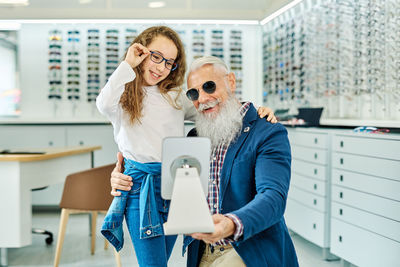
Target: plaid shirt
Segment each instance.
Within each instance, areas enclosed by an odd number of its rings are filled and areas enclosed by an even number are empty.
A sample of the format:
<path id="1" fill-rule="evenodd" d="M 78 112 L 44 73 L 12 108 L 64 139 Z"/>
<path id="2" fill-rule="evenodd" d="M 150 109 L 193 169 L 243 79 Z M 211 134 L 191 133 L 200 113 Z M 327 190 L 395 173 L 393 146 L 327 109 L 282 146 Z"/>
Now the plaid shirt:
<path id="1" fill-rule="evenodd" d="M 208 187 L 208 202 L 209 208 L 212 214 L 220 214 L 219 199 L 219 193 L 220 176 L 225 157 L 230 144 L 223 143 L 214 148 L 212 152 L 210 166 L 210 171 Z M 236 241 L 242 236 L 243 232 L 243 225 L 240 219 L 236 215 L 227 213 L 226 216 L 233 220 L 236 226 L 236 229 L 234 233 L 233 238 L 226 238 L 219 241 L 212 245 L 227 245 L 231 242 Z M 243 118 L 250 107 L 250 102 L 245 102 L 241 107 L 239 111 Z"/>

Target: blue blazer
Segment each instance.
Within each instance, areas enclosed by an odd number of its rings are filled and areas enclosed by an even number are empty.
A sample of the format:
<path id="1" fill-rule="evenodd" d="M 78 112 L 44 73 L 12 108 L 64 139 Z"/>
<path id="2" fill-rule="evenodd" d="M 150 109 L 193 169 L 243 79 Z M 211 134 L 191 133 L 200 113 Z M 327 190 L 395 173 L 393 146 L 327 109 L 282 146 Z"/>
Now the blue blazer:
<path id="1" fill-rule="evenodd" d="M 231 244 L 248 267 L 271 267 L 298 266 L 297 256 L 283 217 L 285 209 L 290 180 L 291 168 L 291 152 L 286 129 L 280 124 L 272 124 L 259 117 L 255 108 L 252 104 L 244 118 L 241 134 L 236 141 L 229 146 L 222 169 L 220 185 L 220 205 L 222 214 L 232 213 L 238 216 L 244 225 L 244 232 L 240 240 Z M 187 263 L 188 267 L 197 266 L 204 250 L 198 240 L 193 240 L 189 237 L 184 240 L 186 245 L 189 241 Z"/>

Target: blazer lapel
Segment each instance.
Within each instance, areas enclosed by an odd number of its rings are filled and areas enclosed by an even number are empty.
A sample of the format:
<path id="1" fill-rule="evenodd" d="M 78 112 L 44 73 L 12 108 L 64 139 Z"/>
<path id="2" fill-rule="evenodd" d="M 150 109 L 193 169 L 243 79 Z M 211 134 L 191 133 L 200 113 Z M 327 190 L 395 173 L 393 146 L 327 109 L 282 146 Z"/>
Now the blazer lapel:
<path id="1" fill-rule="evenodd" d="M 224 196 L 231 176 L 232 166 L 237 154 L 244 143 L 247 137 L 252 129 L 253 123 L 257 118 L 257 113 L 253 105 L 251 104 L 249 109 L 246 114 L 243 120 L 243 125 L 239 136 L 236 142 L 231 144 L 228 149 L 225 157 L 221 174 L 220 179 L 220 201 L 219 205 L 221 207 Z"/>

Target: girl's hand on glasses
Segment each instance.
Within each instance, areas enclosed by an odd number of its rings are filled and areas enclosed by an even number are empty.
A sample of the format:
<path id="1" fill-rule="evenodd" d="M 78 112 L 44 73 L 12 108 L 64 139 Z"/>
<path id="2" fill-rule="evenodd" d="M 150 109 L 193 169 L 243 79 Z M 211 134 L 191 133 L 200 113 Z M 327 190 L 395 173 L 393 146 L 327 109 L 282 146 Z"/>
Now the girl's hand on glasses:
<path id="1" fill-rule="evenodd" d="M 268 107 L 259 107 L 257 111 L 261 119 L 267 116 L 267 121 L 271 122 L 272 123 L 276 123 L 277 121 L 277 120 L 272 109 Z"/>
<path id="2" fill-rule="evenodd" d="M 150 56 L 150 51 L 144 46 L 143 45 L 138 43 L 135 43 L 129 47 L 127 53 L 126 58 L 125 56 L 125 61 L 133 68 L 137 67 L 149 54 Z"/>

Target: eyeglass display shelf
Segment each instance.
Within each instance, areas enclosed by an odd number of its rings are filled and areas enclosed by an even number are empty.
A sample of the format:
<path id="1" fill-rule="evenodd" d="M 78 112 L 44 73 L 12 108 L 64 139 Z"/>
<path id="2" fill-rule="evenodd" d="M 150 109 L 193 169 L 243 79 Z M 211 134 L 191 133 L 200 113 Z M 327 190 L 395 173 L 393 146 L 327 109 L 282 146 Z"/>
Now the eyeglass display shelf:
<path id="1" fill-rule="evenodd" d="M 379 120 L 357 119 L 325 119 L 321 118 L 319 123 L 323 126 L 352 126 L 356 127 L 361 126 L 369 126 L 381 128 L 400 128 L 400 119 L 398 120 Z"/>

